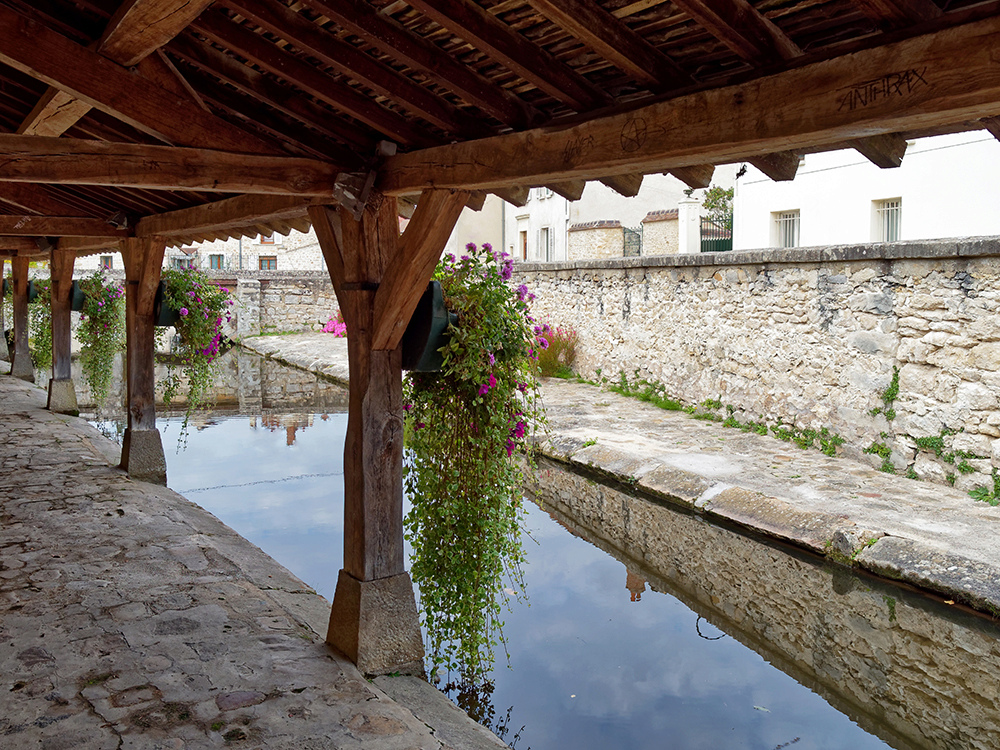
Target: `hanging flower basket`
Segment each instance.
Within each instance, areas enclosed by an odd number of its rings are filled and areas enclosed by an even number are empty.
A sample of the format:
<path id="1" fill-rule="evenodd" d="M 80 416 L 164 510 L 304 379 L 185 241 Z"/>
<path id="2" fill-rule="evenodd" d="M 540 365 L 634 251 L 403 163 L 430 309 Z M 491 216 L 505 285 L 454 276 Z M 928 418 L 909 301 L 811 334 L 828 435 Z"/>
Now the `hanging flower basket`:
<path id="1" fill-rule="evenodd" d="M 164 281 L 160 281 L 156 293 L 154 303 L 154 318 L 156 326 L 167 327 L 175 326 L 180 320 L 180 311 L 171 307 L 165 298 L 166 285 Z"/>
<path id="2" fill-rule="evenodd" d="M 438 280 L 432 280 L 422 296 L 413 314 L 402 339 L 402 369 L 420 372 L 436 372 L 441 370 L 444 360 L 441 350 L 449 341 L 448 326 L 456 324 L 459 316 L 446 310 L 441 284 Z"/>

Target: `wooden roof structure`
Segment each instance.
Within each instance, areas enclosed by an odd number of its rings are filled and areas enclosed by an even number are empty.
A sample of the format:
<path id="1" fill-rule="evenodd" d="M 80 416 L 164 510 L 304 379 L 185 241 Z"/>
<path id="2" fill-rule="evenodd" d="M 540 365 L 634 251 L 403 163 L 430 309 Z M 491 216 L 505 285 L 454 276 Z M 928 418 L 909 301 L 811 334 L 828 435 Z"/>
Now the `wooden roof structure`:
<path id="1" fill-rule="evenodd" d="M 0 0 L 0 252 L 46 254 L 53 246 L 78 253 L 115 244 L 121 237 L 161 235 L 176 243 L 308 228 L 307 205 L 334 200 L 361 205 L 369 189 L 407 197 L 431 186 L 474 190 L 469 205 L 481 203 L 485 190 L 520 204 L 531 186 L 544 185 L 571 199 L 579 197 L 585 180 L 598 179 L 625 195 L 637 193 L 643 174 L 669 171 L 692 186 L 708 186 L 714 164 L 745 159 L 776 180 L 793 178 L 801 153 L 852 146 L 882 168 L 899 165 L 907 138 L 983 127 L 1000 134 L 1000 3 L 963 0 L 304 0 Z"/>

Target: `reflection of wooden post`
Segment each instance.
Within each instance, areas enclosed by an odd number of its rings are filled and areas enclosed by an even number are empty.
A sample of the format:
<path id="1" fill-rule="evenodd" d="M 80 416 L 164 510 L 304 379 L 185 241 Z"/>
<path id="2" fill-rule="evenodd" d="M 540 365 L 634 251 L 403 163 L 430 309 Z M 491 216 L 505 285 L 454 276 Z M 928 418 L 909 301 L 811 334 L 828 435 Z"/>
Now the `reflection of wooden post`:
<path id="1" fill-rule="evenodd" d="M 50 304 L 52 332 L 52 374 L 48 388 L 48 408 L 52 411 L 75 415 L 79 413 L 76 394 L 71 371 L 71 328 L 70 321 L 73 268 L 76 254 L 69 252 L 53 251 L 51 261 L 51 300 Z"/>
<path id="2" fill-rule="evenodd" d="M 423 648 L 411 581 L 404 565 L 402 515 L 402 459 L 403 437 L 402 381 L 400 338 L 468 195 L 435 190 L 422 198 L 406 235 L 399 237 L 396 199 L 373 195 L 359 222 L 347 210 L 316 206 L 309 210 L 347 327 L 350 375 L 349 417 L 344 460 L 345 502 L 344 568 L 340 572 L 326 640 L 349 656 L 365 674 L 422 673 Z"/>
<path id="3" fill-rule="evenodd" d="M 161 238 L 123 239 L 119 246 L 126 266 L 127 406 L 128 423 L 123 440 L 121 466 L 133 478 L 162 484 L 166 484 L 166 466 L 160 435 L 155 425 L 155 379 L 154 370 L 155 336 L 154 306 L 156 290 L 159 283 L 165 243 Z"/>
<path id="4" fill-rule="evenodd" d="M 2 288 L 0 288 L 0 360 L 9 362 L 11 358 L 7 343 L 5 332 L 6 328 L 3 309 L 3 299 Z M 4 257 L 0 257 L 0 286 L 5 276 L 5 266 L 6 260 Z"/>
<path id="5" fill-rule="evenodd" d="M 28 343 L 28 302 L 27 298 L 29 259 L 25 257 L 16 257 L 12 259 L 14 292 L 13 307 L 14 350 L 11 354 L 11 375 L 30 382 L 34 382 L 34 373 Z"/>

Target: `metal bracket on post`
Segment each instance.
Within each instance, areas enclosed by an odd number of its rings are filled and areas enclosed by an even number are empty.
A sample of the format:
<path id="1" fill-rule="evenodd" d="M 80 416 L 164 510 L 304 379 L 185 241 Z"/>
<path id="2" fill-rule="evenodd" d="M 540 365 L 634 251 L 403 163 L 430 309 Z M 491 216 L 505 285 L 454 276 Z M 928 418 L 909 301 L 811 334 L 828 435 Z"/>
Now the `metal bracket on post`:
<path id="1" fill-rule="evenodd" d="M 339 204 L 350 211 L 355 220 L 360 220 L 367 203 L 377 175 L 377 169 L 386 158 L 395 154 L 397 149 L 397 144 L 383 140 L 377 144 L 375 156 L 368 162 L 366 171 L 351 173 L 341 173 L 337 176 L 333 190 L 333 196 Z"/>

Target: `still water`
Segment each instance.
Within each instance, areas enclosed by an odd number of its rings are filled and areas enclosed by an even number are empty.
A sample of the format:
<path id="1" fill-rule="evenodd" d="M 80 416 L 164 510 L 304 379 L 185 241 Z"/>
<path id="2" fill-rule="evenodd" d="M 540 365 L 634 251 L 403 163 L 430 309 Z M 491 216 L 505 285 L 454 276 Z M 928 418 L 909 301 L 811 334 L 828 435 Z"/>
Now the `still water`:
<path id="1" fill-rule="evenodd" d="M 545 463 L 529 493 L 526 580 L 530 606 L 514 604 L 503 629 L 510 645 L 509 661 L 499 653 L 491 692 L 472 696 L 471 713 L 520 749 L 623 748 L 794 750 L 893 748 L 904 750 L 1000 749 L 1000 632 L 993 621 L 755 539 Z M 185 450 L 175 451 L 181 420 L 161 419 L 170 486 L 207 509 L 277 559 L 324 596 L 331 599 L 342 560 L 344 400 L 332 387 L 242 356 L 232 365 L 245 389 L 228 400 L 252 416 L 219 413 L 192 421 Z"/>

